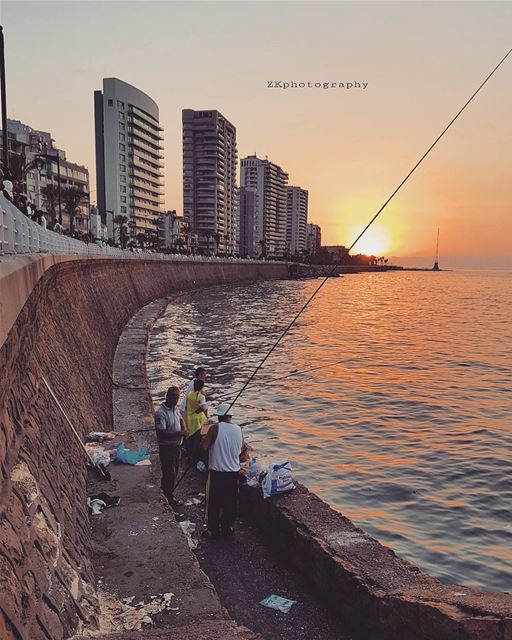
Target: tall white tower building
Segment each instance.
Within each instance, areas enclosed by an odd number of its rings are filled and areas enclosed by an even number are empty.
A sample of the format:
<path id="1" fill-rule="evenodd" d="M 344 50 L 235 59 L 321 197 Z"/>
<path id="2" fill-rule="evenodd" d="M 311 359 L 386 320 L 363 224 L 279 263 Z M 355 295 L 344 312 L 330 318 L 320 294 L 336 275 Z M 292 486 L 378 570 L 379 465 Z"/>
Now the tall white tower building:
<path id="1" fill-rule="evenodd" d="M 254 225 L 254 254 L 258 256 L 283 256 L 286 251 L 287 192 L 286 187 L 288 180 L 288 174 L 280 167 L 267 159 L 259 159 L 255 154 L 241 160 L 241 187 L 254 191 L 257 195 L 255 204 Z"/>
<path id="2" fill-rule="evenodd" d="M 159 123 L 159 110 L 154 100 L 138 89 L 116 78 L 105 78 L 103 82 L 103 91 L 94 92 L 96 150 L 97 202 L 101 215 L 106 219 L 109 239 L 114 237 L 114 217 L 121 214 L 127 217 L 131 237 L 135 238 L 140 232 L 156 242 L 157 222 L 162 209 L 163 193 L 163 130 Z"/>
<path id="3" fill-rule="evenodd" d="M 292 256 L 305 250 L 306 240 L 306 233 L 308 210 L 308 191 L 296 186 L 287 186 L 287 217 L 286 236 L 287 246 Z"/>

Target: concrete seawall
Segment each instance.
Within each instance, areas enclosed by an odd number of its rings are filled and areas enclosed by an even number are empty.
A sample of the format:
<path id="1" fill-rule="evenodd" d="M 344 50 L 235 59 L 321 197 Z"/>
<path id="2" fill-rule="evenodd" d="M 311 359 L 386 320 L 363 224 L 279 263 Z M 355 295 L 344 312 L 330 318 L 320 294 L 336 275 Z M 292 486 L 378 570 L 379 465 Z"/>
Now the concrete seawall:
<path id="1" fill-rule="evenodd" d="M 144 305 L 158 298 L 197 287 L 284 277 L 287 265 L 189 262 L 135 261 L 101 259 L 74 259 L 54 265 L 33 266 L 24 271 L 24 290 L 28 296 L 0 351 L 0 608 L 0 639 L 5 640 L 59 640 L 72 634 L 80 620 L 89 620 L 96 615 L 97 604 L 89 554 L 90 532 L 86 501 L 86 472 L 83 454 L 69 428 L 53 403 L 41 380 L 45 375 L 79 432 L 109 429 L 112 423 L 112 386 L 110 372 L 118 339 L 126 322 Z M 0 279 L 3 302 L 7 294 L 20 305 L 23 293 L 12 289 L 15 271 L 3 260 L 2 267 L 11 279 Z"/>

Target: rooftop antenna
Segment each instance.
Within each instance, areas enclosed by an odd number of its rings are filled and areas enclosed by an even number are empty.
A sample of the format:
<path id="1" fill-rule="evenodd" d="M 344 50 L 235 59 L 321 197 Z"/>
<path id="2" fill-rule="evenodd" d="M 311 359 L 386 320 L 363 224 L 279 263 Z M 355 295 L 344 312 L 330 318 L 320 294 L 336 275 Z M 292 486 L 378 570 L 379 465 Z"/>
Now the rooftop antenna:
<path id="1" fill-rule="evenodd" d="M 438 271 L 440 270 L 438 262 L 439 258 L 439 229 L 438 227 L 437 234 L 436 253 L 435 260 L 432 271 Z"/>

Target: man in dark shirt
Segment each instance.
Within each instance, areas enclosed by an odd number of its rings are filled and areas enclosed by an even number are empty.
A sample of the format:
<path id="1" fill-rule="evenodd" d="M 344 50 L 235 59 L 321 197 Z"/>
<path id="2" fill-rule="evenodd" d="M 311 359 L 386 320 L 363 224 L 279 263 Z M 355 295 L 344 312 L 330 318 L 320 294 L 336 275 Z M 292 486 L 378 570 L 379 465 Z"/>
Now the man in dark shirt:
<path id="1" fill-rule="evenodd" d="M 178 404 L 180 392 L 178 387 L 173 386 L 168 389 L 165 401 L 159 408 L 155 415 L 155 425 L 158 442 L 162 473 L 161 488 L 171 507 L 175 508 L 181 506 L 182 502 L 174 498 L 173 493 L 179 469 L 181 446 L 184 436 L 188 435 Z"/>

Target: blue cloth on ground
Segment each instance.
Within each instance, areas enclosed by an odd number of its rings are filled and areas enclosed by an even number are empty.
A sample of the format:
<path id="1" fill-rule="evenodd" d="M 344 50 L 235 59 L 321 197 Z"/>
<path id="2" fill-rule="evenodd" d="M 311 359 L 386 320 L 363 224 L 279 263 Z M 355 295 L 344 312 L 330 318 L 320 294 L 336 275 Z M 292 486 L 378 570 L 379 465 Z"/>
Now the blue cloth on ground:
<path id="1" fill-rule="evenodd" d="M 149 458 L 149 453 L 147 447 L 141 447 L 136 451 L 127 450 L 124 445 L 124 443 L 119 443 L 121 444 L 116 445 L 116 453 L 115 460 L 122 463 L 134 465 L 141 461 Z"/>

